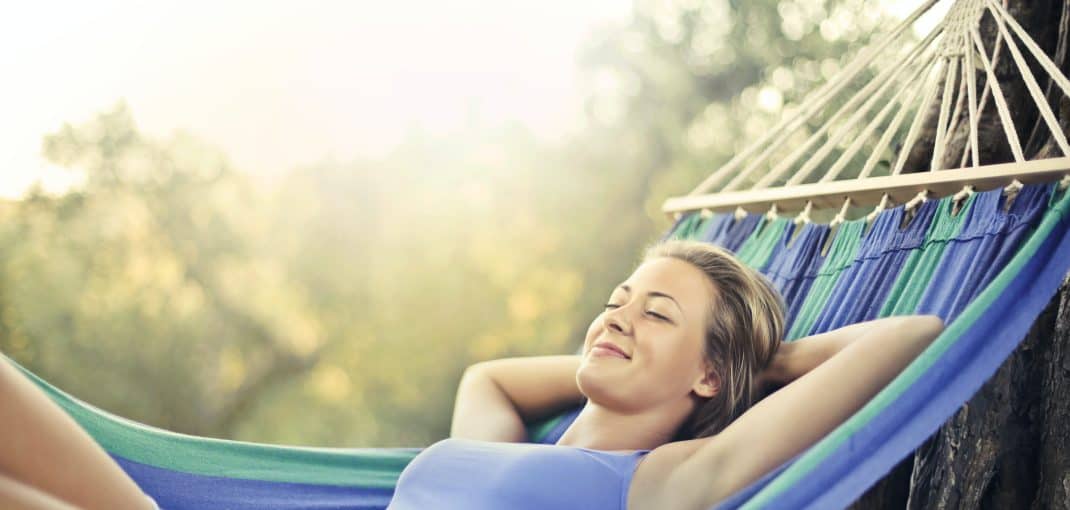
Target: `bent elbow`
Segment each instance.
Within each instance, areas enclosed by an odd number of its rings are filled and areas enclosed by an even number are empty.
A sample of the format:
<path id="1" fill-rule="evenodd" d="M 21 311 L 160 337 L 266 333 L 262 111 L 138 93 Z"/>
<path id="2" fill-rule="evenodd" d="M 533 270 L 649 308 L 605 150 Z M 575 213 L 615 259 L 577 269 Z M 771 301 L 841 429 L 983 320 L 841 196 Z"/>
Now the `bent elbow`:
<path id="1" fill-rule="evenodd" d="M 928 315 L 922 315 L 921 318 L 925 321 L 925 325 L 938 333 L 944 330 L 945 325 L 944 321 L 941 317 L 937 315 L 930 314 Z"/>
<path id="2" fill-rule="evenodd" d="M 928 342 L 935 340 L 945 328 L 945 324 L 942 318 L 936 315 L 929 314 L 915 316 L 912 320 L 916 323 L 916 327 L 920 334 L 925 337 Z"/>

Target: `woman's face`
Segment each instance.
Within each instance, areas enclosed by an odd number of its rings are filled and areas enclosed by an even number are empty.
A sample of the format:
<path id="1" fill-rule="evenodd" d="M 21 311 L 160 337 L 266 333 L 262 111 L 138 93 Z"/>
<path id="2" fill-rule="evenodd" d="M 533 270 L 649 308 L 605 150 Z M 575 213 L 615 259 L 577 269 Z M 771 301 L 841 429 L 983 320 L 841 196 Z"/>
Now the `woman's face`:
<path id="1" fill-rule="evenodd" d="M 715 291 L 713 285 L 701 270 L 687 262 L 672 257 L 661 257 L 644 262 L 627 280 L 611 291 L 605 310 L 594 319 L 586 334 L 582 361 L 577 373 L 577 381 L 581 390 L 590 400 L 621 412 L 637 412 L 660 406 L 691 406 L 691 392 L 703 397 L 713 396 L 717 385 L 707 377 L 704 356 L 704 340 L 707 314 Z M 607 341 L 618 347 L 629 358 L 608 356 L 594 346 Z"/>

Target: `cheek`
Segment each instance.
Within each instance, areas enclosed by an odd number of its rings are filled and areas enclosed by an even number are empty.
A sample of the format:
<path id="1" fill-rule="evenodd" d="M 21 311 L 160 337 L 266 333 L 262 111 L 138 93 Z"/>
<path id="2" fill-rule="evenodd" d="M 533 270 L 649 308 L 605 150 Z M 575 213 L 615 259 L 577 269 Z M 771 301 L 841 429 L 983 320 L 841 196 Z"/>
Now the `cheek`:
<path id="1" fill-rule="evenodd" d="M 650 346 L 641 352 L 645 365 L 644 370 L 657 379 L 663 388 L 668 389 L 679 385 L 689 387 L 696 370 L 701 366 L 701 349 L 693 341 L 679 336 L 666 336 Z"/>
<path id="2" fill-rule="evenodd" d="M 601 315 L 600 313 L 590 325 L 586 333 L 584 341 L 584 353 L 593 345 L 594 340 L 601 331 Z"/>
<path id="3" fill-rule="evenodd" d="M 669 370 L 682 358 L 686 357 L 686 346 L 682 338 L 678 335 L 671 332 L 661 332 L 656 335 L 650 336 L 648 341 L 642 343 L 637 346 L 643 356 L 655 369 L 662 370 Z"/>

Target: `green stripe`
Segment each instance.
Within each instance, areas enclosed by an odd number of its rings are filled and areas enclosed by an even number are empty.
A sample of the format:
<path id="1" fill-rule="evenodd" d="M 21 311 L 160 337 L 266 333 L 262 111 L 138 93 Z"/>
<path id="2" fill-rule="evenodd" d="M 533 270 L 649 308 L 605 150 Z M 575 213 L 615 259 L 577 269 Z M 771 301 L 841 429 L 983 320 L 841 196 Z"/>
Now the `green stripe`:
<path id="1" fill-rule="evenodd" d="M 558 423 L 562 421 L 569 411 L 567 411 L 539 423 L 537 423 L 527 426 L 527 431 L 531 442 L 537 443 L 541 442 Z"/>
<path id="2" fill-rule="evenodd" d="M 786 338 L 788 342 L 803 336 L 806 336 L 827 303 L 837 282 L 845 270 L 854 260 L 861 243 L 862 234 L 866 226 L 865 217 L 860 219 L 847 221 L 841 224 L 833 239 L 828 253 L 811 286 Z"/>
<path id="3" fill-rule="evenodd" d="M 270 445 L 190 436 L 147 426 L 103 411 L 79 400 L 56 388 L 12 361 L 24 373 L 81 425 L 107 452 L 133 461 L 170 470 L 193 474 L 252 480 L 373 488 L 393 488 L 402 470 L 419 452 L 419 448 L 319 448 Z"/>
<path id="4" fill-rule="evenodd" d="M 677 227 L 670 236 L 670 240 L 691 240 L 700 231 L 705 221 L 699 212 L 693 212 L 688 215 Z"/>
<path id="5" fill-rule="evenodd" d="M 1070 204 L 1070 193 L 1065 195 L 1047 212 L 1038 228 L 1007 265 L 991 283 L 974 301 L 970 303 L 958 318 L 946 327 L 942 334 L 897 377 L 854 415 L 807 451 L 795 462 L 746 503 L 742 508 L 747 509 L 761 508 L 786 491 L 819 466 L 824 459 L 830 455 L 856 432 L 878 417 L 883 410 L 896 400 L 939 359 L 954 343 L 958 341 L 978 318 L 988 313 L 993 302 L 1016 277 L 1067 214 Z"/>
<path id="6" fill-rule="evenodd" d="M 753 233 L 746 239 L 736 255 L 738 259 L 754 269 L 761 269 L 767 264 L 780 239 L 791 222 L 788 218 L 779 217 L 770 222 L 763 216 Z"/>
<path id="7" fill-rule="evenodd" d="M 911 314 L 915 311 L 939 264 L 948 243 L 958 236 L 968 212 L 973 206 L 977 195 L 973 194 L 966 200 L 958 214 L 951 216 L 953 201 L 951 195 L 940 200 L 921 247 L 911 252 L 877 315 L 881 317 Z"/>

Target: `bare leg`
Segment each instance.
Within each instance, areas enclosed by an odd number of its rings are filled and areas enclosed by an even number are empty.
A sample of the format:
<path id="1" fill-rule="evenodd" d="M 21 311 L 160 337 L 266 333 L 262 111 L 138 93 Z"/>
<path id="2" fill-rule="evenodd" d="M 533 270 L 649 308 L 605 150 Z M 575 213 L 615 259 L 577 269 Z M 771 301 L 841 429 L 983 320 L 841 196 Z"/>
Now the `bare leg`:
<path id="1" fill-rule="evenodd" d="M 82 508 L 93 509 L 152 509 L 151 502 L 117 464 L 80 426 L 5 359 L 0 358 L 0 438 L 0 476 L 5 476 Z"/>
<path id="2" fill-rule="evenodd" d="M 0 475 L 0 508 L 12 510 L 77 510 L 73 506 L 53 496 L 28 485 L 7 477 Z"/>

